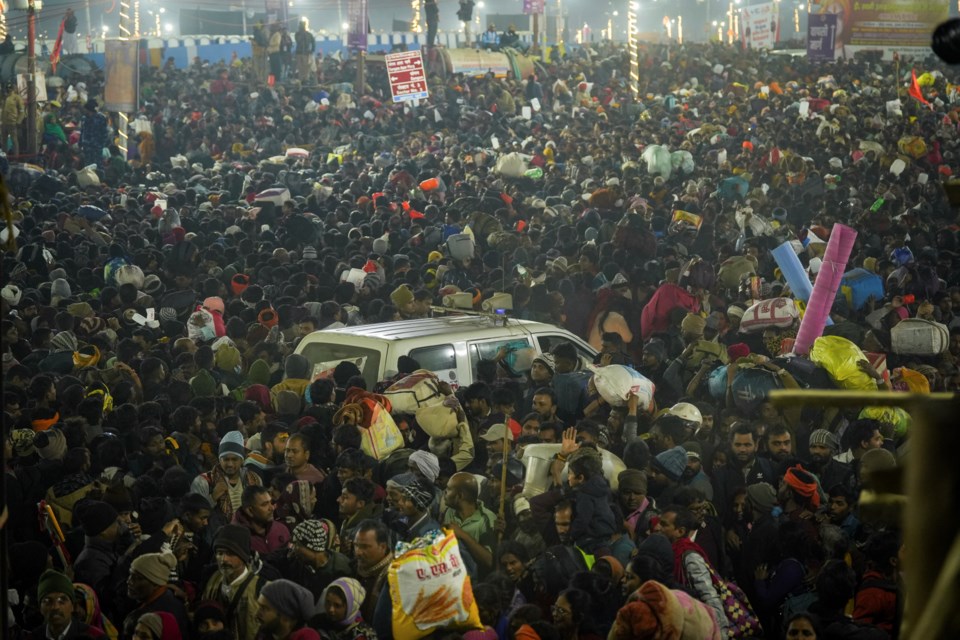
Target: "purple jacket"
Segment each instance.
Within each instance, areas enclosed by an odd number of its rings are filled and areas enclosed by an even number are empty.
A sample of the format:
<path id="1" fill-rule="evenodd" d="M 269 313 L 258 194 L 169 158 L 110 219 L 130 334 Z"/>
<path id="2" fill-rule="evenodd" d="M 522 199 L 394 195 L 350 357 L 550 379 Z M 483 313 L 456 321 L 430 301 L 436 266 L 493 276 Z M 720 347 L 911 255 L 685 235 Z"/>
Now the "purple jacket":
<path id="1" fill-rule="evenodd" d="M 291 538 L 290 532 L 286 525 L 277 521 L 273 521 L 268 525 L 264 534 L 259 534 L 256 527 L 242 509 L 234 513 L 232 523 L 241 525 L 251 531 L 251 551 L 257 552 L 262 556 L 287 546 Z"/>

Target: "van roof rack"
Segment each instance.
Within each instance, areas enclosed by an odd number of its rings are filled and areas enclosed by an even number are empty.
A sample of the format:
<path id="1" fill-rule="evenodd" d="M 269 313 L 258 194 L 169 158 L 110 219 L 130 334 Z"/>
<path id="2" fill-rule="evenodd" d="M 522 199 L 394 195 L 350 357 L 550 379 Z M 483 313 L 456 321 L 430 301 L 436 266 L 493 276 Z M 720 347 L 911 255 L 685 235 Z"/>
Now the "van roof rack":
<path id="1" fill-rule="evenodd" d="M 436 314 L 451 315 L 465 315 L 483 318 L 490 320 L 495 323 L 499 323 L 502 326 L 507 326 L 508 320 L 515 319 L 508 314 L 510 310 L 500 309 L 496 311 L 480 311 L 472 309 L 465 309 L 454 307 L 431 305 L 430 309 Z"/>

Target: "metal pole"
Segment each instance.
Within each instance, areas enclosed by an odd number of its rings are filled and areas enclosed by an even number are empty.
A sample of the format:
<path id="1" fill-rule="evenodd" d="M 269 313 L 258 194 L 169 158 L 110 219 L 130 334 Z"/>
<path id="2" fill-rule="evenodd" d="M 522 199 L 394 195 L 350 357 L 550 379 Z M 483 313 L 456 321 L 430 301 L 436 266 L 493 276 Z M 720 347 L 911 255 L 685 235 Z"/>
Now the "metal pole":
<path id="1" fill-rule="evenodd" d="M 119 27 L 119 36 L 121 40 L 128 40 L 131 36 L 131 11 L 130 0 L 121 0 L 119 14 L 120 18 Z M 126 159 L 128 148 L 128 130 L 129 115 L 119 111 L 117 120 L 119 137 L 119 142 L 118 146 L 122 152 L 124 159 Z"/>
<path id="2" fill-rule="evenodd" d="M 29 0 L 28 9 L 28 45 L 27 88 L 27 134 L 26 145 L 27 155 L 32 158 L 37 152 L 37 108 L 35 76 L 36 72 L 36 14 L 34 0 Z"/>
<path id="3" fill-rule="evenodd" d="M 362 49 L 358 51 L 358 60 L 357 81 L 354 93 L 356 97 L 358 104 L 363 94 L 365 85 L 365 63 L 366 51 Z"/>
<path id="4" fill-rule="evenodd" d="M 243 36 L 247 36 L 247 31 L 246 0 L 243 0 L 241 4 L 242 18 L 242 24 Z"/>
<path id="5" fill-rule="evenodd" d="M 86 39 L 87 44 L 88 52 L 92 51 L 92 41 L 93 27 L 91 19 L 90 10 L 90 0 L 85 0 L 85 14 L 87 30 Z"/>

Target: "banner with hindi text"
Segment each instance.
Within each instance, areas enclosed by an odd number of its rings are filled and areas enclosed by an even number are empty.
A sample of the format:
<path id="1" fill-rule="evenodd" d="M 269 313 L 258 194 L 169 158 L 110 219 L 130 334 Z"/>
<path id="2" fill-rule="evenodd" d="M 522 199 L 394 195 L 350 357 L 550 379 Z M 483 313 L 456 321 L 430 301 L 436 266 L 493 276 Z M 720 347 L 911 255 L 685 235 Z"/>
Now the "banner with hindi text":
<path id="1" fill-rule="evenodd" d="M 853 49 L 881 49 L 893 51 L 915 51 L 929 52 L 931 35 L 937 25 L 948 18 L 949 8 L 947 0 L 880 0 L 874 1 L 852 0 L 812 0 L 810 15 L 827 13 L 836 14 L 836 48 L 850 45 Z"/>
<path id="2" fill-rule="evenodd" d="M 837 18 L 836 14 L 825 13 L 808 15 L 807 54 L 808 59 L 812 61 L 831 61 L 835 59 L 835 48 L 837 29 Z"/>

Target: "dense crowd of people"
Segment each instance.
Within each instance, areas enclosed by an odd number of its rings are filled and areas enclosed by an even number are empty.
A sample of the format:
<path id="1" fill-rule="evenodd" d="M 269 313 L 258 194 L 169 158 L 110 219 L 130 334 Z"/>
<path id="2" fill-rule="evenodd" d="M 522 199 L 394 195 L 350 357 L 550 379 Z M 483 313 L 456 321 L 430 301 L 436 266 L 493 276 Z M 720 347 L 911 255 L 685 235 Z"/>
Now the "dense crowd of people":
<path id="1" fill-rule="evenodd" d="M 524 80 L 431 75 L 431 99 L 416 105 L 391 104 L 386 75 L 369 66 L 366 87 L 356 87 L 352 62 L 323 61 L 319 89 L 288 81 L 254 85 L 251 60 L 142 70 L 141 107 L 125 154 L 100 103 L 102 78 L 73 78 L 64 97 L 45 112 L 44 133 L 55 133 L 60 173 L 10 165 L 4 174 L 13 209 L 3 231 L 2 285 L 5 571 L 12 593 L 6 637 L 63 640 L 83 638 L 245 640 L 393 638 L 399 597 L 388 581 L 397 546 L 443 528 L 455 534 L 483 628 L 432 628 L 433 638 L 778 638 L 897 638 L 903 607 L 903 549 L 899 524 L 861 517 L 857 499 L 872 475 L 899 465 L 909 446 L 909 415 L 899 410 L 771 405 L 767 389 L 844 386 L 830 368 L 789 354 L 799 317 L 756 329 L 755 301 L 793 297 L 770 250 L 788 241 L 813 281 L 836 223 L 859 231 L 848 266 L 879 277 L 883 289 L 856 303 L 840 292 L 824 332 L 882 356 L 852 363 L 871 389 L 953 391 L 960 387 L 960 286 L 956 216 L 944 187 L 960 163 L 953 72 L 930 61 L 915 61 L 927 105 L 907 94 L 911 67 L 867 57 L 814 66 L 804 58 L 711 45 L 643 46 L 638 93 L 631 93 L 626 50 L 606 44 L 554 58 Z M 314 330 L 426 317 L 445 296 L 460 291 L 480 302 L 499 291 L 512 294 L 512 316 L 563 326 L 598 350 L 595 367 L 583 366 L 572 343 L 560 343 L 519 371 L 502 358 L 480 362 L 471 385 L 447 391 L 467 427 L 454 448 L 437 446 L 412 419 L 401 420 L 405 446 L 379 461 L 366 452 L 359 428 L 342 419 L 347 392 L 377 392 L 420 366 L 410 357 L 373 388 L 348 361 L 321 379 L 295 347 Z M 619 406 L 598 393 L 593 371 L 630 365 L 655 384 L 654 404 L 633 396 Z M 899 323 L 919 319 L 945 325 L 950 347 L 929 354 L 903 353 L 892 338 Z M 526 446 L 558 443 L 545 492 L 524 491 Z M 469 229 L 477 245 L 473 258 L 453 259 L 445 240 Z M 525 162 L 521 176 L 505 175 L 508 153 Z M 625 468 L 610 478 L 603 462 L 612 454 Z M 670 153 L 666 166 L 644 153 L 655 146 Z"/>

